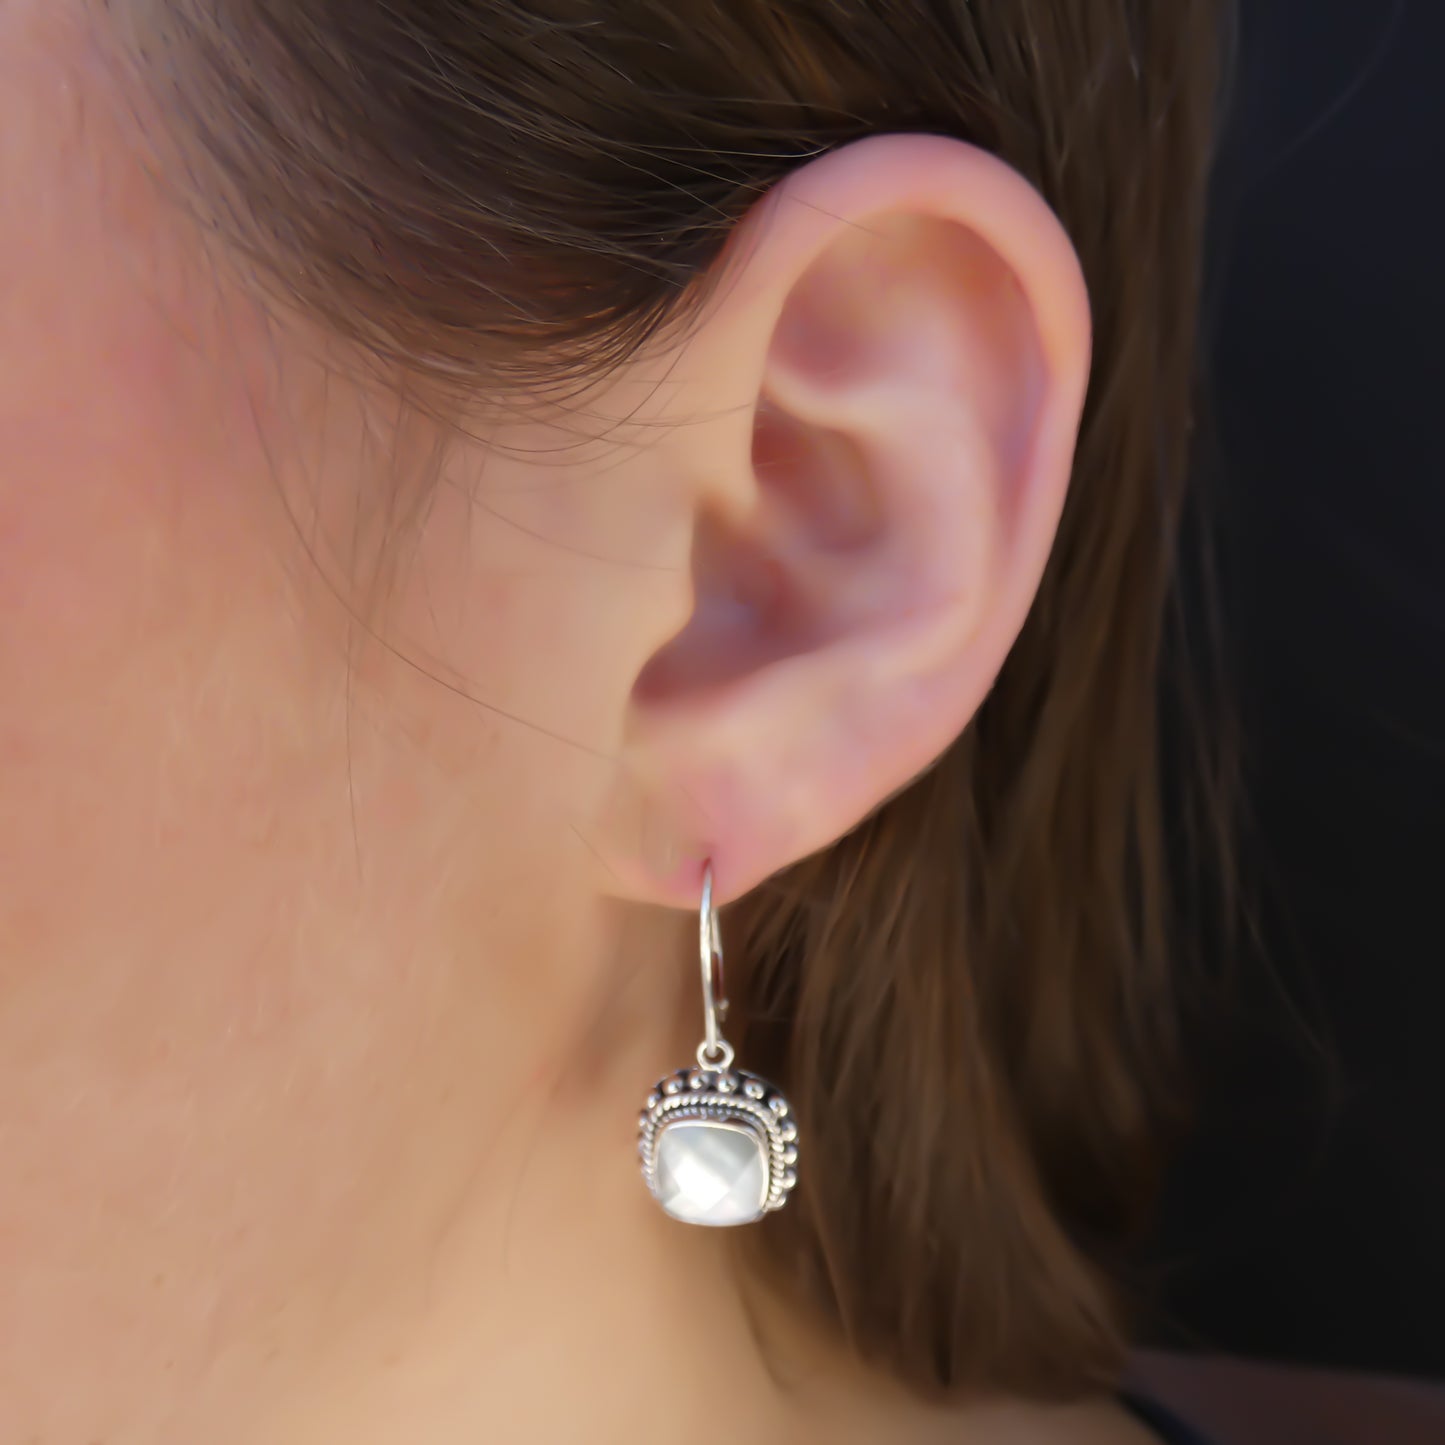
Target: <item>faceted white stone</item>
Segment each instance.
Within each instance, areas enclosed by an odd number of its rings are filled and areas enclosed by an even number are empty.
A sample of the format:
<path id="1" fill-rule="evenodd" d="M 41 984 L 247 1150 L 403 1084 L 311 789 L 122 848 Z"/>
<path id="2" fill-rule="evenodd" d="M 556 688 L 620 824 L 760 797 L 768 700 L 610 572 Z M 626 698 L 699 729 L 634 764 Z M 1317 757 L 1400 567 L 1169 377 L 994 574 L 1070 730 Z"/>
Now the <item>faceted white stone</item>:
<path id="1" fill-rule="evenodd" d="M 668 1214 L 687 1223 L 718 1226 L 745 1224 L 762 1216 L 767 1195 L 768 1167 L 766 1143 L 759 1133 L 745 1125 L 720 1120 L 684 1119 L 665 1124 L 656 1138 L 655 1171 L 658 1199 Z"/>

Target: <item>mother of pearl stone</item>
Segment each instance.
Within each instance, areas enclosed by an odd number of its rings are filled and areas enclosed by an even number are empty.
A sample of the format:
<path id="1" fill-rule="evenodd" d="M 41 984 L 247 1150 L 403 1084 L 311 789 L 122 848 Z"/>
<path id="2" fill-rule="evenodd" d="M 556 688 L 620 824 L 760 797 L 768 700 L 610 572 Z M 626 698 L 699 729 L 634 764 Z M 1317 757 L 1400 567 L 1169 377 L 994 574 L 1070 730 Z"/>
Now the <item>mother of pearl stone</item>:
<path id="1" fill-rule="evenodd" d="M 752 1222 L 764 1213 L 769 1181 L 768 1143 L 760 1132 L 741 1122 L 688 1118 L 667 1123 L 660 1129 L 655 1146 L 656 1194 L 664 1210 L 678 1220 L 698 1225 L 729 1226 Z"/>

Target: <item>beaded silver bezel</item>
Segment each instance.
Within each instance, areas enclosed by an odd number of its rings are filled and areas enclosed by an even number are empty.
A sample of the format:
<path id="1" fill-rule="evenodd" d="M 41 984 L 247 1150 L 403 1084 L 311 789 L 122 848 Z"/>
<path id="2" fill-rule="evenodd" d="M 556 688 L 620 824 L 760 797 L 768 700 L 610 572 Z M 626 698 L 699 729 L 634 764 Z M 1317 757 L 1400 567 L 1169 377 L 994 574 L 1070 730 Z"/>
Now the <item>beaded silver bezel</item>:
<path id="1" fill-rule="evenodd" d="M 750 1223 L 783 1207 L 797 1181 L 798 1133 L 789 1105 L 779 1090 L 764 1079 L 740 1069 L 699 1067 L 677 1071 L 658 1081 L 646 1101 L 638 1123 L 638 1151 L 644 1179 L 654 1198 L 660 1200 L 657 1176 L 657 1140 L 670 1123 L 685 1120 L 707 1120 L 745 1127 L 757 1136 L 767 1160 L 767 1185 L 761 1210 L 736 1224 Z"/>

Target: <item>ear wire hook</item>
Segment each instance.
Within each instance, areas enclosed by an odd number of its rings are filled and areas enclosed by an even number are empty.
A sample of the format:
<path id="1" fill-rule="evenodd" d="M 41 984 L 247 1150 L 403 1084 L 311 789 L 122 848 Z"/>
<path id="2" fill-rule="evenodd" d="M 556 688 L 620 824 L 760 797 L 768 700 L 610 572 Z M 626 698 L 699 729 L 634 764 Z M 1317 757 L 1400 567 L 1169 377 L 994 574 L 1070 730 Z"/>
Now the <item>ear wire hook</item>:
<path id="1" fill-rule="evenodd" d="M 704 864 L 703 886 L 699 919 L 700 958 L 705 1034 L 704 1041 L 697 1051 L 698 1063 L 706 1069 L 726 1069 L 731 1065 L 734 1055 L 733 1047 L 721 1036 L 720 1025 L 725 1019 L 728 1005 L 725 990 L 723 955 L 719 915 L 714 898 L 714 878 L 711 860 Z"/>

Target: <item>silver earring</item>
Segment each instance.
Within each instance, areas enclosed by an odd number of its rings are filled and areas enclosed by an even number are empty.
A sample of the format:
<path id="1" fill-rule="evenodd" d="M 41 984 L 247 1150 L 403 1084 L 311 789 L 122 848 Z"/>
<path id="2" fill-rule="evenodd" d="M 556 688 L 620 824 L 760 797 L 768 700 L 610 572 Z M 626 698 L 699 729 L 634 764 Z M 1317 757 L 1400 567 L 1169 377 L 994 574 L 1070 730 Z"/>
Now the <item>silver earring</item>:
<path id="1" fill-rule="evenodd" d="M 723 986 L 721 937 L 710 862 L 705 869 L 700 914 L 700 942 L 704 1037 L 696 1052 L 696 1067 L 685 1068 L 657 1082 L 639 1118 L 639 1151 L 645 1183 L 662 1208 L 675 1219 L 700 1226 L 727 1226 L 750 1223 L 783 1206 L 797 1181 L 798 1135 L 790 1107 L 775 1085 L 733 1066 L 734 1050 L 718 1030 L 728 1008 Z"/>

